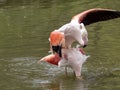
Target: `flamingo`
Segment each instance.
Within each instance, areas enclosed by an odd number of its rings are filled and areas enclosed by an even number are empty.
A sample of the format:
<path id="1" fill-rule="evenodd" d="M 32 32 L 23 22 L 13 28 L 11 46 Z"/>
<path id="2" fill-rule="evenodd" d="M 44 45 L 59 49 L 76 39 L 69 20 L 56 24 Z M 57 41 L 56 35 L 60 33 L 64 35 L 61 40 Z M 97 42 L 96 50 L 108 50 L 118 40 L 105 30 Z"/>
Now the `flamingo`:
<path id="1" fill-rule="evenodd" d="M 58 53 L 48 55 L 42 58 L 39 62 L 44 61 L 54 65 L 57 65 L 59 67 L 65 67 L 66 75 L 67 73 L 67 67 L 71 67 L 75 73 L 75 75 L 78 79 L 82 79 L 81 75 L 81 71 L 83 63 L 86 61 L 89 56 L 90 55 L 86 55 L 85 51 L 81 48 L 75 47 L 77 48 L 63 49 L 62 48 L 62 53 L 64 53 L 64 58 L 61 58 Z"/>
<path id="2" fill-rule="evenodd" d="M 110 19 L 119 18 L 120 16 L 120 11 L 113 10 L 109 9 L 96 8 L 92 9 L 91 9 L 84 11 L 83 12 L 72 17 L 71 21 L 68 23 L 62 26 L 58 29 L 51 32 L 50 35 L 49 39 L 50 43 L 50 48 L 52 52 L 53 53 L 49 55 L 44 57 L 39 61 L 46 61 L 52 64 L 56 65 L 60 67 L 65 66 L 65 67 L 68 66 L 72 67 L 72 68 L 75 72 L 76 77 L 81 77 L 81 72 L 82 64 L 86 61 L 89 56 L 87 56 L 83 50 L 83 49 L 77 47 L 75 48 L 72 47 L 73 42 L 77 41 L 79 44 L 79 45 L 83 47 L 83 48 L 87 46 L 88 42 L 88 33 L 85 27 L 87 25 L 101 21 L 110 20 Z"/>
<path id="3" fill-rule="evenodd" d="M 104 21 L 116 18 L 119 18 L 120 16 L 120 11 L 113 10 L 109 9 L 95 8 L 93 9 L 91 9 L 84 11 L 83 12 L 72 17 L 71 21 L 68 23 L 62 26 L 58 29 L 51 32 L 50 35 L 49 39 L 50 43 L 50 45 L 52 52 L 54 52 L 58 53 L 60 57 L 62 57 L 62 53 L 61 49 L 64 48 L 68 49 L 71 48 L 72 43 L 76 41 L 82 46 L 83 46 L 83 48 L 87 46 L 88 42 L 88 33 L 85 27 L 87 25 L 101 21 Z"/>

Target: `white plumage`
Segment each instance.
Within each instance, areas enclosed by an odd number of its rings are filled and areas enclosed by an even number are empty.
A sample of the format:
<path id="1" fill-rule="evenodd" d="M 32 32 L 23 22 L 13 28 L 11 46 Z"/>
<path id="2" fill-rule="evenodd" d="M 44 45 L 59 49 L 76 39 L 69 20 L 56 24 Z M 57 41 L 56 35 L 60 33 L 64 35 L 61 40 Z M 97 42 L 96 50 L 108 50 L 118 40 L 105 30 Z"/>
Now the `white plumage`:
<path id="1" fill-rule="evenodd" d="M 82 76 L 81 75 L 81 71 L 83 63 L 86 61 L 89 56 L 88 54 L 88 56 L 83 54 L 79 51 L 79 48 L 73 48 L 69 49 L 64 49 L 62 50 L 64 55 L 66 56 L 62 58 L 61 59 L 58 64 L 58 67 L 71 67 L 74 71 L 76 75 L 76 77 Z"/>

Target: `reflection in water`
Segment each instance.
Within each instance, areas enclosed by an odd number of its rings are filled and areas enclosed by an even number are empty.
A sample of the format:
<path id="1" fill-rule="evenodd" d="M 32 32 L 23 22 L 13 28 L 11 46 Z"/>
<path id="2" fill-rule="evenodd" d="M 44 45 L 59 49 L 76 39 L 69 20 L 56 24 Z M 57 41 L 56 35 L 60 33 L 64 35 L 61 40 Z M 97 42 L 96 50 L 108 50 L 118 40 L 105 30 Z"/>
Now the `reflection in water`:
<path id="1" fill-rule="evenodd" d="M 56 80 L 52 81 L 46 80 L 41 80 L 39 79 L 33 80 L 33 87 L 37 87 L 47 90 L 47 89 L 54 90 L 68 90 L 66 89 L 73 90 L 88 90 L 88 83 L 84 82 L 86 81 L 82 81 L 75 79 L 73 79 L 66 77 L 62 78 L 55 78 L 58 80 L 54 81 Z"/>
<path id="2" fill-rule="evenodd" d="M 25 87 L 28 88 L 39 88 L 45 90 L 49 89 L 52 90 L 65 90 L 69 88 L 69 90 L 87 90 L 87 85 L 85 81 L 80 81 L 74 78 L 73 72 L 69 72 L 69 73 L 73 74 L 66 77 L 64 74 L 64 70 L 60 70 L 63 68 L 60 68 L 60 69 L 54 66 L 49 65 L 46 63 L 36 64 L 38 58 L 34 57 L 24 57 L 22 58 L 12 58 L 8 63 L 7 61 L 9 60 L 0 60 L 4 63 L 6 63 L 6 66 L 5 64 L 4 69 L 1 69 L 1 75 L 0 73 L 0 75 L 2 80 L 0 82 L 2 90 L 3 89 L 12 89 L 12 86 L 15 89 L 21 89 Z M 7 82 L 7 86 L 5 87 L 4 87 L 6 84 Z M 0 68 L 4 67 L 2 66 L 0 66 Z M 4 78 L 7 77 L 7 79 Z"/>
<path id="3" fill-rule="evenodd" d="M 74 80 L 69 80 L 69 83 L 67 83 L 64 81 L 63 80 L 60 84 L 60 90 L 67 90 L 65 89 L 74 90 L 88 90 L 88 88 L 86 87 L 88 87 L 86 83 L 84 81 Z M 65 86 L 68 86 L 66 84 L 70 85 L 70 87 L 69 88 Z M 67 80 L 67 82 L 68 82 L 68 81 Z"/>
<path id="4" fill-rule="evenodd" d="M 73 90 L 88 90 L 87 85 L 87 84 L 82 81 L 77 80 L 79 81 L 75 80 L 70 80 L 64 81 L 66 80 L 62 80 L 58 83 L 52 83 L 54 84 L 48 83 L 40 83 L 40 86 L 44 89 L 58 90 L 68 90 L 66 89 Z M 68 84 L 68 82 L 69 82 L 69 83 Z"/>
<path id="5" fill-rule="evenodd" d="M 69 22 L 71 17 L 74 15 L 87 9 L 98 7 L 106 8 L 110 8 L 120 10 L 120 4 L 119 0 L 113 0 L 115 1 L 110 0 L 106 1 L 107 0 L 91 0 L 87 1 L 83 0 L 79 1 L 79 0 L 73 1 L 75 0 L 0 0 L 0 73 L 0 90 L 32 90 L 36 89 L 45 90 L 111 90 L 119 90 L 120 88 L 119 81 L 120 83 L 120 61 L 119 63 L 120 43 L 120 19 L 111 20 L 106 22 L 103 22 L 87 26 L 87 29 L 89 33 L 89 45 L 85 50 L 91 57 L 83 66 L 82 74 L 85 80 L 83 81 L 76 80 L 70 68 L 69 72 L 69 76 L 67 78 L 64 74 L 64 69 L 44 63 L 38 64 L 37 61 L 42 57 L 46 55 L 49 49 L 49 45 L 48 38 L 51 31 L 58 28 L 67 22 Z"/>

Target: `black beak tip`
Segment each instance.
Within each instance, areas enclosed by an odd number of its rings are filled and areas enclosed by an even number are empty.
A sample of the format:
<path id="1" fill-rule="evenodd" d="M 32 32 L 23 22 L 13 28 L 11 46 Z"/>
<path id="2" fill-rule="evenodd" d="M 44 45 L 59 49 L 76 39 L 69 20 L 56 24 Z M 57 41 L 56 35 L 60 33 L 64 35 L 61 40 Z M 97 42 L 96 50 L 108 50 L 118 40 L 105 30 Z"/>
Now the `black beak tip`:
<path id="1" fill-rule="evenodd" d="M 83 48 L 87 47 L 87 45 L 84 45 Z"/>
<path id="2" fill-rule="evenodd" d="M 58 52 L 59 48 L 59 46 L 52 46 L 52 48 L 54 52 Z"/>
<path id="3" fill-rule="evenodd" d="M 60 57 L 62 57 L 62 55 L 61 46 L 52 46 L 53 51 L 59 54 Z"/>

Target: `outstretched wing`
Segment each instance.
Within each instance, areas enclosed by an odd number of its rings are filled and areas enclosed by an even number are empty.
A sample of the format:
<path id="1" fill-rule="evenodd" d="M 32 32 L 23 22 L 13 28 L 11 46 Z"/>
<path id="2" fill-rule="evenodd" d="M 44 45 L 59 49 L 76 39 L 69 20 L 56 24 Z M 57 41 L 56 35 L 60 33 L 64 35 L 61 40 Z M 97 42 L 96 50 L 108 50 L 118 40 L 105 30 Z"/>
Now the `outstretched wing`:
<path id="1" fill-rule="evenodd" d="M 120 17 L 120 11 L 119 11 L 108 9 L 106 9 L 97 8 L 93 9 L 87 10 L 81 13 L 74 16 L 71 21 L 75 20 L 76 21 L 80 23 L 84 23 L 84 25 L 88 25 L 96 22 L 108 20 Z"/>

